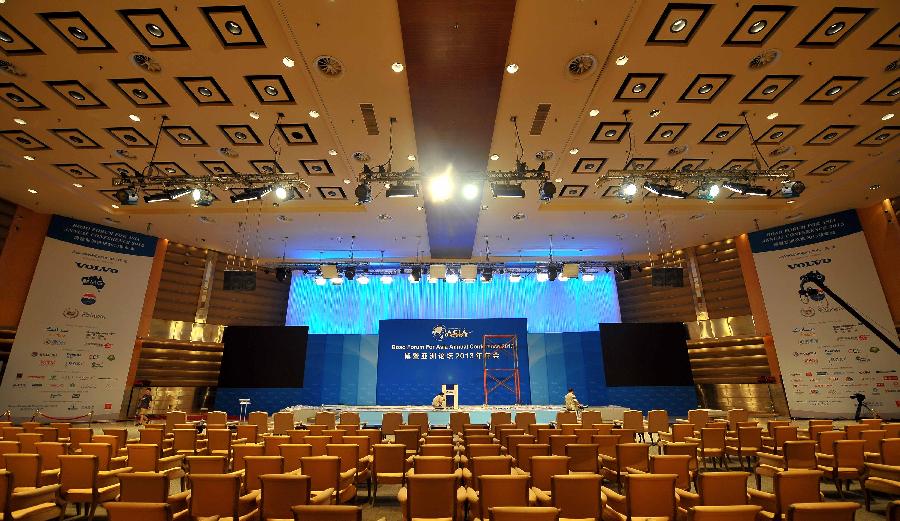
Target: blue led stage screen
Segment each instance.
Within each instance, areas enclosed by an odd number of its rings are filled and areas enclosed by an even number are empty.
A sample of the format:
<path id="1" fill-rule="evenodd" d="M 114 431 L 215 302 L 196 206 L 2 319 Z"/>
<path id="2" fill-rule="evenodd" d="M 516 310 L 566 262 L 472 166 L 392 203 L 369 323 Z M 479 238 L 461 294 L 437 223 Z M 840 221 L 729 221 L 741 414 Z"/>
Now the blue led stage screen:
<path id="1" fill-rule="evenodd" d="M 515 405 L 514 381 L 509 370 L 513 368 L 511 345 L 502 341 L 495 342 L 509 346 L 488 352 L 485 360 L 482 346 L 485 335 L 511 335 L 515 337 L 519 379 L 520 403 L 531 404 L 526 319 L 499 318 L 495 319 L 408 319 L 380 321 L 377 372 L 377 404 L 382 405 L 430 405 L 432 399 L 441 389 L 441 384 L 459 384 L 460 405 L 479 405 L 484 403 L 484 368 L 508 370 L 488 372 L 496 379 L 488 378 L 488 388 L 495 389 L 488 398 L 491 405 Z"/>

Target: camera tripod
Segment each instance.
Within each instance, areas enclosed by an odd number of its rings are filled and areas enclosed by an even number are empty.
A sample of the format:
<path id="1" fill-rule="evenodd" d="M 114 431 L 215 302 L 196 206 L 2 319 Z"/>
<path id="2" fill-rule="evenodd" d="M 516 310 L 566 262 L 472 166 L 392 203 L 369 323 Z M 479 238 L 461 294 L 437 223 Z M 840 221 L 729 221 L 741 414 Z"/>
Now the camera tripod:
<path id="1" fill-rule="evenodd" d="M 872 409 L 866 402 L 865 399 L 859 400 L 857 397 L 857 407 L 855 415 L 855 421 L 859 422 L 862 416 L 862 410 L 864 409 L 870 413 L 873 418 L 880 418 L 877 412 Z"/>

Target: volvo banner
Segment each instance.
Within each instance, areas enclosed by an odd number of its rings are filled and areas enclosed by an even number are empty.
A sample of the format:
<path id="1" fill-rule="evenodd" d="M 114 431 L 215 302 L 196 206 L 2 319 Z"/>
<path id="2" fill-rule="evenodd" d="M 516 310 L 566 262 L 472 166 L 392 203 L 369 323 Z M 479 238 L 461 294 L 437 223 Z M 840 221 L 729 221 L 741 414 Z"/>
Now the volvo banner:
<path id="1" fill-rule="evenodd" d="M 54 215 L 44 242 L 0 389 L 0 407 L 10 410 L 14 419 L 28 419 L 39 411 L 44 418 L 78 418 L 93 413 L 95 419 L 116 418 L 120 410 L 157 240 L 153 237 Z"/>
<path id="2" fill-rule="evenodd" d="M 853 418 L 860 406 L 862 417 L 871 417 L 875 412 L 885 418 L 900 418 L 900 356 L 897 351 L 898 338 L 856 211 L 848 210 L 843 212 L 752 233 L 749 238 L 760 282 L 791 415 L 800 418 Z"/>

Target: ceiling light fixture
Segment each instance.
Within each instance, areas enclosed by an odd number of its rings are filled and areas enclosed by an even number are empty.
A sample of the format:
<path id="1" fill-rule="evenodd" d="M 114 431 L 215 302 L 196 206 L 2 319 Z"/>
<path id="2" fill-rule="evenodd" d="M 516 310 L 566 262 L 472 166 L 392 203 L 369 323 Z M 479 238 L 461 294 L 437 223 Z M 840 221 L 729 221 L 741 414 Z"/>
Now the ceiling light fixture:
<path id="1" fill-rule="evenodd" d="M 664 185 L 647 181 L 646 180 L 643 186 L 647 191 L 659 196 L 671 198 L 684 199 L 688 196 L 688 193 L 669 185 Z"/>
<path id="2" fill-rule="evenodd" d="M 519 66 L 515 63 L 511 63 L 506 66 L 506 71 L 510 74 L 514 74 L 519 70 Z"/>
<path id="3" fill-rule="evenodd" d="M 825 31 L 825 35 L 832 36 L 844 29 L 846 24 L 842 21 L 838 21 L 830 25 Z"/>
<path id="4" fill-rule="evenodd" d="M 463 197 L 468 200 L 472 200 L 478 197 L 479 193 L 478 186 L 474 183 L 470 182 L 463 185 L 462 192 Z"/>
<path id="5" fill-rule="evenodd" d="M 12 120 L 16 123 L 20 125 L 26 125 L 26 121 L 23 119 L 19 118 L 15 118 Z"/>
<path id="6" fill-rule="evenodd" d="M 569 153 L 572 155 L 578 154 L 579 150 L 578 148 L 573 148 L 569 150 Z"/>
<path id="7" fill-rule="evenodd" d="M 493 197 L 498 198 L 525 198 L 525 191 L 521 184 L 492 183 L 491 186 Z"/>
<path id="8" fill-rule="evenodd" d="M 712 183 L 706 184 L 700 186 L 697 197 L 708 202 L 712 203 L 719 194 L 720 192 L 720 186 L 716 183 Z"/>
<path id="9" fill-rule="evenodd" d="M 490 159 L 493 161 L 499 160 L 500 156 L 499 155 L 495 153 L 490 155 Z"/>
<path id="10" fill-rule="evenodd" d="M 367 203 L 371 201 L 371 189 L 368 183 L 361 183 L 355 188 L 354 193 L 357 199 L 357 204 L 361 205 Z"/>
<path id="11" fill-rule="evenodd" d="M 552 200 L 557 191 L 556 185 L 548 180 L 542 181 L 539 186 L 539 198 L 541 201 L 548 202 Z"/>
<path id="12" fill-rule="evenodd" d="M 273 187 L 271 186 L 263 186 L 265 187 L 249 188 L 238 194 L 235 194 L 230 197 L 231 203 L 238 203 L 256 200 L 260 200 L 266 195 L 272 191 Z"/>
<path id="13" fill-rule="evenodd" d="M 881 185 L 879 184 L 873 184 L 868 187 L 869 190 L 877 190 L 879 189 Z"/>
<path id="14" fill-rule="evenodd" d="M 418 196 L 418 186 L 399 183 L 400 184 L 393 185 L 386 189 L 385 196 L 389 198 L 410 198 Z"/>
<path id="15" fill-rule="evenodd" d="M 536 275 L 536 280 L 539 282 L 547 282 L 549 278 L 549 277 L 548 273 L 544 272 L 538 272 Z"/>
<path id="16" fill-rule="evenodd" d="M 683 19 L 678 19 L 673 22 L 670 27 L 670 31 L 673 33 L 677 33 L 681 31 L 687 27 L 687 20 Z"/>
<path id="17" fill-rule="evenodd" d="M 779 113 L 777 112 L 773 112 L 766 116 L 768 120 L 772 120 L 776 119 L 779 115 Z"/>
<path id="18" fill-rule="evenodd" d="M 337 151 L 333 149 L 329 149 L 331 150 L 328 150 L 328 154 L 334 156 L 338 155 L 337 154 Z"/>
<path id="19" fill-rule="evenodd" d="M 450 272 L 452 273 L 448 273 L 445 277 L 445 281 L 450 284 L 454 284 L 458 282 L 459 280 L 459 276 L 455 273 Z"/>
<path id="20" fill-rule="evenodd" d="M 275 189 L 275 195 L 277 199 L 281 200 L 285 200 L 288 196 L 288 189 L 283 186 L 278 185 Z"/>
<path id="21" fill-rule="evenodd" d="M 764 30 L 767 25 L 767 20 L 761 19 L 752 24 L 748 29 L 748 33 L 753 34 L 757 34 L 763 30 Z"/>
<path id="22" fill-rule="evenodd" d="M 23 158 L 29 161 L 33 161 L 36 159 L 32 156 L 28 155 L 24 155 Z"/>
<path id="23" fill-rule="evenodd" d="M 73 183 L 73 186 L 77 188 L 83 188 L 83 185 L 79 183 Z"/>
<path id="24" fill-rule="evenodd" d="M 295 63 L 294 60 L 289 57 L 283 57 L 282 62 L 286 67 L 290 68 L 294 67 Z"/>
<path id="25" fill-rule="evenodd" d="M 446 172 L 431 178 L 428 184 L 428 190 L 432 200 L 438 202 L 446 200 L 450 198 L 453 192 L 453 180 L 448 170 Z"/>
<path id="26" fill-rule="evenodd" d="M 31 194 L 35 194 L 39 193 L 34 189 L 30 188 L 26 190 Z"/>
<path id="27" fill-rule="evenodd" d="M 661 111 L 658 109 L 653 109 L 649 112 L 649 116 L 652 118 L 654 118 L 660 115 Z"/>
<path id="28" fill-rule="evenodd" d="M 409 154 L 407 157 L 408 160 L 410 161 L 414 161 L 416 160 L 416 156 L 412 154 Z"/>
<path id="29" fill-rule="evenodd" d="M 383 284 L 388 285 L 392 283 L 394 278 L 390 275 L 382 275 L 380 278 L 380 282 Z"/>
<path id="30" fill-rule="evenodd" d="M 117 209 L 121 208 L 119 206 L 115 204 L 111 204 L 111 206 L 113 209 Z"/>
<path id="31" fill-rule="evenodd" d="M 394 72 L 399 73 L 403 71 L 404 70 L 404 66 L 401 62 L 396 62 L 391 65 L 391 68 Z"/>
<path id="32" fill-rule="evenodd" d="M 767 197 L 771 194 L 770 190 L 759 186 L 755 186 L 744 183 L 733 182 L 731 181 L 725 181 L 722 186 L 733 192 L 743 195 L 754 196 L 763 196 Z"/>
<path id="33" fill-rule="evenodd" d="M 259 119 L 260 118 L 260 114 L 259 113 L 255 111 L 251 111 L 249 114 L 251 118 L 255 119 Z"/>
<path id="34" fill-rule="evenodd" d="M 134 114 L 130 114 L 129 117 L 132 121 L 136 122 L 140 122 L 141 121 L 140 117 Z"/>
<path id="35" fill-rule="evenodd" d="M 315 110 L 310 110 L 308 113 L 310 117 L 315 118 L 317 118 L 321 115 Z"/>
<path id="36" fill-rule="evenodd" d="M 788 181 L 783 181 L 781 184 L 780 193 L 784 198 L 788 198 L 792 199 L 800 196 L 800 195 L 805 189 L 805 185 L 802 181 L 796 180 L 790 180 Z"/>
<path id="37" fill-rule="evenodd" d="M 590 118 L 591 117 L 595 117 L 599 115 L 600 111 L 597 109 L 591 109 L 589 113 Z"/>
<path id="38" fill-rule="evenodd" d="M 629 59 L 627 55 L 622 55 L 617 58 L 616 58 L 615 62 L 618 66 L 622 66 L 626 64 L 627 63 Z"/>
<path id="39" fill-rule="evenodd" d="M 884 115 L 881 118 L 882 121 L 886 121 L 891 119 L 895 116 L 894 115 L 893 113 L 888 113 Z"/>

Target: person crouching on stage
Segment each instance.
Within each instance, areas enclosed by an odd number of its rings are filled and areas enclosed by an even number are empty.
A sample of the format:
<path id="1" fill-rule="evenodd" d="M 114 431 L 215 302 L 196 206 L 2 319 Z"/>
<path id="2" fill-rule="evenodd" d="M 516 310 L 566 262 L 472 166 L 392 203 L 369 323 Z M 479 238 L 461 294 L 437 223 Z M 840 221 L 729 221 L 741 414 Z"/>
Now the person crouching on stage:
<path id="1" fill-rule="evenodd" d="M 432 405 L 434 409 L 444 409 L 446 404 L 445 397 L 443 391 L 433 398 Z"/>
<path id="2" fill-rule="evenodd" d="M 569 388 L 564 400 L 565 404 L 565 409 L 568 411 L 577 411 L 578 409 L 583 407 L 577 399 L 573 388 Z"/>

